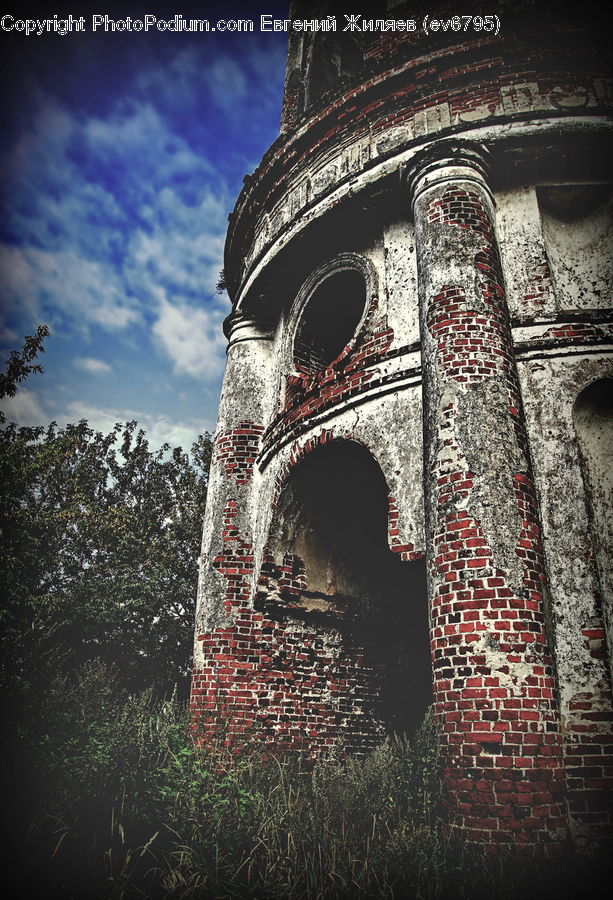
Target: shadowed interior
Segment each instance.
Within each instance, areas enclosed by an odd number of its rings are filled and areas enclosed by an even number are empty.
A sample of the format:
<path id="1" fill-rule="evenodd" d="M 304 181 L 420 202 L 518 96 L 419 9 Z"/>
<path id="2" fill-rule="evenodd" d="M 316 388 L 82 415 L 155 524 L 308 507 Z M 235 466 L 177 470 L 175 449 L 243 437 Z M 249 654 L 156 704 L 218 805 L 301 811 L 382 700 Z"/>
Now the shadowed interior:
<path id="1" fill-rule="evenodd" d="M 352 338 L 363 314 L 366 300 L 366 288 L 363 276 L 357 271 L 347 270 L 332 274 L 319 285 L 309 299 L 298 323 L 294 345 L 294 361 L 299 368 L 314 372 L 322 370 L 331 364 L 340 354 Z"/>
<path id="2" fill-rule="evenodd" d="M 313 451 L 294 469 L 281 494 L 269 536 L 268 550 L 279 568 L 293 566 L 300 577 L 284 589 L 282 585 L 262 601 L 268 613 L 275 604 L 275 615 L 297 617 L 323 628 L 339 630 L 346 648 L 365 657 L 365 669 L 374 682 L 376 699 L 370 713 L 383 721 L 389 731 L 409 731 L 419 722 L 431 700 L 431 681 L 425 565 L 423 560 L 405 562 L 388 547 L 388 488 L 378 464 L 363 446 L 353 441 L 334 441 Z"/>

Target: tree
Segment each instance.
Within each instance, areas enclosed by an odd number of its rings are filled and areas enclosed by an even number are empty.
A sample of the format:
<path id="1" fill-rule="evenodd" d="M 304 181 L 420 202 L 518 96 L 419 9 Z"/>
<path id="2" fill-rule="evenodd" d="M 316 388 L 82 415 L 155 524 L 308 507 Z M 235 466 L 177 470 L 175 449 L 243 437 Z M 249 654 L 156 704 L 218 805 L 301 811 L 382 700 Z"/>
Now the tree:
<path id="1" fill-rule="evenodd" d="M 26 428 L 10 423 L 0 430 L 0 472 L 1 588 L 5 599 L 0 621 L 3 686 L 13 692 L 26 690 L 55 672 L 71 670 L 90 659 L 100 659 L 111 665 L 129 688 L 153 685 L 160 694 L 179 684 L 184 691 L 191 657 L 199 548 L 211 450 L 209 436 L 201 436 L 193 446 L 191 457 L 180 448 L 151 451 L 144 432 L 133 422 L 117 424 L 109 435 L 96 432 L 83 421 L 60 428 L 53 422 L 48 427 Z M 3 388 L 23 379 L 31 362 L 32 337 L 27 339 L 21 354 L 12 354 Z"/>
<path id="2" fill-rule="evenodd" d="M 47 325 L 40 325 L 34 335 L 25 337 L 22 351 L 11 351 L 6 368 L 6 372 L 0 374 L 0 399 L 6 397 L 13 397 L 17 390 L 18 384 L 27 378 L 30 374 L 43 371 L 40 364 L 32 362 L 40 352 L 44 352 L 43 340 L 50 334 Z M 0 424 L 5 421 L 4 413 L 0 410 Z"/>

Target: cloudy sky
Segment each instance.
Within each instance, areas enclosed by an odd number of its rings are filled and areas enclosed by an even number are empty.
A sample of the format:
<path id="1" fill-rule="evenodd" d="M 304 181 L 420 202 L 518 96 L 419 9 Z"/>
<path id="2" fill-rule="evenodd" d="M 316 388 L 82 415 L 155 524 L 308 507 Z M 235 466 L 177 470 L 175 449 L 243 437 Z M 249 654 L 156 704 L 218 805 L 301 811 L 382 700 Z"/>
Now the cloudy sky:
<path id="1" fill-rule="evenodd" d="M 9 10 L 15 18 L 85 15 L 86 33 L 30 35 L 0 30 L 3 132 L 0 138 L 2 177 L 2 216 L 0 236 L 1 344 L 3 358 L 42 322 L 52 329 L 42 361 L 46 373 L 32 376 L 5 408 L 9 417 L 23 424 L 65 423 L 85 418 L 99 430 L 109 430 L 115 422 L 136 418 L 157 446 L 164 441 L 187 448 L 200 431 L 213 430 L 225 355 L 221 323 L 229 308 L 227 296 L 216 293 L 227 220 L 246 173 L 251 172 L 278 133 L 287 35 L 259 32 L 259 13 L 286 15 L 286 4 L 151 3 L 109 2 L 93 10 L 82 4 L 52 6 L 20 4 Z M 138 19 L 150 13 L 170 20 L 177 12 L 187 18 L 254 18 L 253 33 L 95 32 L 91 30 L 91 12 Z"/>

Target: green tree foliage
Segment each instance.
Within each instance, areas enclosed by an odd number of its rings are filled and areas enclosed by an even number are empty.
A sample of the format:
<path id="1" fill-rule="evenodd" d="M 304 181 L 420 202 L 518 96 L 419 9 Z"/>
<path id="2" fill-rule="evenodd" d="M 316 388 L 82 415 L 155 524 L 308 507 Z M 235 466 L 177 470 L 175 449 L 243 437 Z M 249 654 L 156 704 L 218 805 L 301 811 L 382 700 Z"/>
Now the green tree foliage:
<path id="1" fill-rule="evenodd" d="M 88 660 L 101 659 L 118 673 L 127 687 L 136 688 L 152 685 L 162 694 L 178 682 L 184 689 L 191 653 L 199 550 L 211 448 L 209 437 L 199 437 L 190 456 L 180 448 L 152 450 L 137 423 L 117 424 L 109 435 L 96 432 L 83 421 L 60 428 L 54 422 L 46 427 L 19 427 L 11 422 L 0 431 L 0 473 L 1 589 L 4 600 L 0 619 L 3 687 L 13 693 L 33 688 L 54 673 L 71 670 Z M 21 354 L 12 354 L 2 388 L 6 394 L 34 368 L 30 363 L 45 334 L 39 329 L 37 338 L 28 338 Z"/>
<path id="2" fill-rule="evenodd" d="M 0 398 L 15 396 L 18 384 L 25 380 L 30 374 L 42 372 L 42 365 L 32 362 L 40 352 L 44 352 L 43 340 L 50 334 L 47 325 L 40 325 L 33 336 L 26 336 L 22 351 L 11 351 L 6 367 L 6 372 L 0 374 Z M 6 420 L 3 413 L 0 409 L 0 424 Z"/>

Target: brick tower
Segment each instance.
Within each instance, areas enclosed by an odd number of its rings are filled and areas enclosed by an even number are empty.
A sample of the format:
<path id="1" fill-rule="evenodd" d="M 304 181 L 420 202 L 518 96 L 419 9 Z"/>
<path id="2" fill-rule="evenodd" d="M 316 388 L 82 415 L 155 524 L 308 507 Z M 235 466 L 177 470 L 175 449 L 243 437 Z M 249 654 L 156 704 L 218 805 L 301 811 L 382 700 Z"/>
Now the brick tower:
<path id="1" fill-rule="evenodd" d="M 281 749 L 366 751 L 388 732 L 412 729 L 432 702 L 441 727 L 444 773 L 452 821 L 473 840 L 551 850 L 570 834 L 578 843 L 610 835 L 612 582 L 611 255 L 611 87 L 589 17 L 564 17 L 563 7 L 499 3 L 484 16 L 474 3 L 454 18 L 452 4 L 388 1 L 372 15 L 351 16 L 331 4 L 293 3 L 281 133 L 243 189 L 229 223 L 225 274 L 234 309 L 226 322 L 228 357 L 216 434 L 203 543 L 192 698 L 194 715 L 205 731 L 222 732 L 231 744 L 253 735 Z"/>

